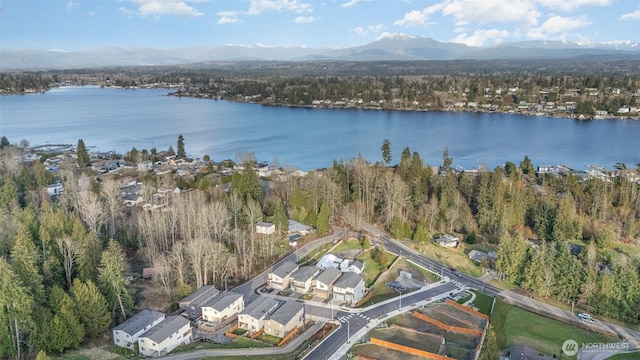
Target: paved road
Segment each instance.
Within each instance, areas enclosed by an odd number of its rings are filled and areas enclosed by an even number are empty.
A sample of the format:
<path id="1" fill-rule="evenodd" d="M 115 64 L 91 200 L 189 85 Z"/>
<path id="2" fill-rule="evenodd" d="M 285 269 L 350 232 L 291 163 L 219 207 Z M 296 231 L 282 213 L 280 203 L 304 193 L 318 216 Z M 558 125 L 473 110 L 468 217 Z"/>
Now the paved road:
<path id="1" fill-rule="evenodd" d="M 342 325 L 321 343 L 323 344 L 316 347 L 303 358 L 306 360 L 315 360 L 338 359 L 346 352 L 352 343 L 356 342 L 368 332 L 373 326 L 389 316 L 393 316 L 429 302 L 435 301 L 440 298 L 449 296 L 450 293 L 461 290 L 458 286 L 449 282 L 424 290 L 420 290 L 377 304 L 368 307 L 359 311 L 337 311 L 336 318 Z"/>
<path id="2" fill-rule="evenodd" d="M 489 295 L 503 297 L 513 304 L 546 316 L 579 326 L 586 325 L 591 327 L 595 330 L 606 331 L 624 337 L 637 346 L 640 346 L 640 331 L 598 320 L 594 325 L 588 325 L 579 321 L 574 313 L 559 308 L 541 301 L 510 291 L 501 289 L 469 276 L 462 274 L 455 274 L 448 269 L 445 265 L 427 257 L 399 241 L 393 239 L 382 231 L 370 224 L 363 223 L 362 228 L 378 238 L 384 245 L 387 250 L 401 255 L 425 267 L 449 277 L 453 282 L 457 282 L 469 287 L 480 290 Z"/>

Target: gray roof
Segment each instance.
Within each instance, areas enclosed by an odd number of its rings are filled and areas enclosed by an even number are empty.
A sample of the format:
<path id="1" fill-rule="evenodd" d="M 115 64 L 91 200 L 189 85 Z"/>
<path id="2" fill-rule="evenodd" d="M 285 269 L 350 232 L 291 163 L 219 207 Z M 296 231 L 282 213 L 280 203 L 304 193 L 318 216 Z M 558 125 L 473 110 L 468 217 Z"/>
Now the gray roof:
<path id="1" fill-rule="evenodd" d="M 350 266 L 354 266 L 362 271 L 363 269 L 364 271 L 364 263 L 362 261 L 355 259 Z"/>
<path id="2" fill-rule="evenodd" d="M 148 338 L 152 341 L 156 343 L 160 343 L 161 342 L 180 329 L 186 324 L 190 324 L 189 320 L 181 316 L 167 316 L 164 320 L 141 335 L 140 337 Z"/>
<path id="3" fill-rule="evenodd" d="M 286 301 L 268 317 L 269 319 L 275 321 L 280 324 L 285 324 L 292 320 L 300 311 L 300 310 L 304 308 L 304 304 L 300 302 L 294 301 Z"/>
<path id="4" fill-rule="evenodd" d="M 313 277 L 319 270 L 317 267 L 313 266 L 304 266 L 299 268 L 290 276 L 296 281 L 305 282 L 313 278 Z"/>
<path id="5" fill-rule="evenodd" d="M 268 297 L 261 296 L 252 302 L 247 306 L 244 309 L 240 314 L 243 315 L 248 315 L 256 319 L 261 318 L 274 308 L 278 303 L 275 299 Z"/>
<path id="6" fill-rule="evenodd" d="M 341 275 L 342 273 L 338 270 L 335 268 L 329 267 L 317 276 L 316 281 L 327 285 L 331 284 L 337 280 Z"/>
<path id="7" fill-rule="evenodd" d="M 216 296 L 220 292 L 212 285 L 208 285 L 200 288 L 181 300 L 180 299 L 180 303 L 184 303 L 193 305 L 196 307 L 200 307 L 200 306 Z"/>
<path id="8" fill-rule="evenodd" d="M 272 273 L 281 278 L 283 278 L 290 274 L 298 268 L 297 264 L 291 261 L 287 260 L 282 263 L 277 267 L 273 269 Z"/>
<path id="9" fill-rule="evenodd" d="M 364 278 L 360 275 L 352 272 L 346 272 L 334 283 L 334 287 L 345 288 L 354 288 L 359 282 L 363 281 Z"/>
<path id="10" fill-rule="evenodd" d="M 227 308 L 231 304 L 237 300 L 237 299 L 242 298 L 243 295 L 237 293 L 231 292 L 221 292 L 213 298 L 209 300 L 209 301 L 202 305 L 202 307 L 210 307 L 218 311 L 221 311 Z"/>
<path id="11" fill-rule="evenodd" d="M 255 225 L 259 226 L 264 227 L 270 227 L 275 224 L 268 222 L 259 222 Z"/>
<path id="12" fill-rule="evenodd" d="M 145 309 L 115 327 L 114 326 L 114 330 L 120 330 L 130 335 L 133 335 L 144 329 L 149 325 L 156 321 L 165 317 L 165 314 L 157 311 Z"/>
<path id="13" fill-rule="evenodd" d="M 555 359 L 552 357 L 540 354 L 534 349 L 524 345 L 520 344 L 516 344 L 511 347 L 510 351 L 510 355 L 509 360 L 542 360 Z"/>

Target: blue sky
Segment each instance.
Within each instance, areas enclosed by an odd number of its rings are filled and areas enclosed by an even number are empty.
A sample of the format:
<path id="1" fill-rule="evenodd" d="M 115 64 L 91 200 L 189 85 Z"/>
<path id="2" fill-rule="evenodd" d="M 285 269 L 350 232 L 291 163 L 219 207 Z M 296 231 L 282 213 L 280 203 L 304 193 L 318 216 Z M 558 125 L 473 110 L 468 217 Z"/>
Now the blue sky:
<path id="1" fill-rule="evenodd" d="M 194 46 L 255 45 L 271 46 L 346 47 L 361 45 L 374 41 L 388 34 L 400 33 L 477 46 L 488 46 L 503 42 L 530 40 L 564 40 L 583 43 L 628 41 L 640 43 L 640 0 L 454 0 L 432 1 L 404 0 L 234 0 L 0 0 L 0 48 L 54 49 L 67 51 L 84 50 L 102 46 L 140 46 L 158 48 L 174 48 Z"/>

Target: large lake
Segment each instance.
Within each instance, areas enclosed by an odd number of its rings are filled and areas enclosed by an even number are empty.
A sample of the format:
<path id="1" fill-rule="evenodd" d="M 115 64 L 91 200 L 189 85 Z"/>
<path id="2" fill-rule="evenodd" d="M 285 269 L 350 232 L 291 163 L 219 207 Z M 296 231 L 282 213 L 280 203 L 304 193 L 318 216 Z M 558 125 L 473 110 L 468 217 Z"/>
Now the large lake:
<path id="1" fill-rule="evenodd" d="M 484 164 L 490 168 L 512 161 L 518 164 L 527 154 L 535 164 L 566 164 L 580 170 L 593 163 L 610 169 L 616 163 L 621 162 L 633 167 L 640 162 L 640 120 L 607 120 L 585 121 L 493 113 L 413 112 L 337 109 L 315 109 L 274 107 L 224 101 L 166 96 L 168 89 L 123 90 L 94 87 L 63 87 L 41 94 L 0 96 L 0 135 L 6 136 L 14 144 L 25 138 L 32 145 L 66 143 L 75 144 L 80 137 L 86 144 L 102 151 L 114 150 L 123 153 L 132 148 L 166 150 L 171 144 L 175 150 L 178 134 L 184 135 L 187 154 L 198 157 L 208 154 L 213 160 L 235 159 L 240 152 L 254 152 L 259 161 L 277 162 L 281 166 L 293 166 L 306 170 L 331 166 L 333 160 L 350 159 L 360 154 L 370 161 L 381 161 L 381 144 L 386 137 L 391 141 L 393 163 L 397 163 L 404 147 L 419 152 L 426 164 L 441 165 L 443 149 L 448 148 L 454 164 L 468 169 Z"/>

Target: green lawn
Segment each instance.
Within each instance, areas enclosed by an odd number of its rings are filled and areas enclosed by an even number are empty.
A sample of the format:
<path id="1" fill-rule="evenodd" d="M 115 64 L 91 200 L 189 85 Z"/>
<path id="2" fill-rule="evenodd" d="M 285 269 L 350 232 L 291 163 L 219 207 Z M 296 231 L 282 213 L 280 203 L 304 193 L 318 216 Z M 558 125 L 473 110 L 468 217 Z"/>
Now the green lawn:
<path id="1" fill-rule="evenodd" d="M 473 301 L 473 305 L 477 308 L 480 313 L 487 315 L 491 315 L 491 311 L 493 304 L 494 298 L 483 293 L 479 292 L 475 290 L 471 290 L 471 292 L 475 293 L 476 297 Z"/>
<path id="2" fill-rule="evenodd" d="M 457 251 L 451 250 L 432 243 L 420 243 L 418 244 L 414 244 L 414 247 L 423 254 L 428 257 L 436 260 L 444 264 L 449 267 L 454 267 L 461 272 L 474 277 L 480 277 L 483 273 L 483 269 L 468 258 L 464 251 L 465 244 L 462 244 Z"/>
<path id="3" fill-rule="evenodd" d="M 351 239 L 353 240 L 342 241 L 342 243 L 337 246 L 332 251 L 332 253 L 336 254 L 340 254 L 342 252 L 356 249 L 361 250 L 361 245 L 359 241 L 357 240 Z"/>
<path id="4" fill-rule="evenodd" d="M 275 346 L 279 345 L 278 344 L 282 339 L 282 338 L 275 336 L 267 334 L 261 334 L 257 339 L 266 343 L 271 344 Z"/>
<path id="5" fill-rule="evenodd" d="M 634 353 L 622 354 L 618 354 L 608 358 L 608 360 L 636 360 L 640 359 L 640 352 L 636 352 Z"/>
<path id="6" fill-rule="evenodd" d="M 296 263 L 301 264 L 305 264 L 309 263 L 313 261 L 316 261 L 326 253 L 330 247 L 334 245 L 331 244 L 325 244 L 317 248 L 302 258 Z"/>
<path id="7" fill-rule="evenodd" d="M 470 294 L 469 294 L 468 295 L 458 300 L 457 303 L 462 304 L 463 304 L 467 301 L 471 299 L 472 295 Z"/>
<path id="8" fill-rule="evenodd" d="M 504 349 L 514 344 L 524 344 L 544 354 L 551 356 L 555 355 L 562 359 L 570 359 L 564 356 L 561 349 L 563 342 L 568 339 L 573 339 L 579 343 L 604 342 L 611 342 L 618 341 L 615 337 L 589 331 L 555 320 L 529 312 L 506 303 L 500 299 L 496 299 L 496 304 L 490 320 L 495 332 L 499 348 Z"/>
<path id="9" fill-rule="evenodd" d="M 375 260 L 370 257 L 371 252 L 365 252 L 356 258 L 364 263 L 364 269 L 362 274 L 365 279 L 365 286 L 369 287 L 373 285 L 378 277 L 384 269 L 381 269 L 379 264 Z M 388 252 L 384 252 L 387 256 L 388 261 L 383 264 L 383 268 L 388 268 L 393 262 L 397 257 Z"/>

